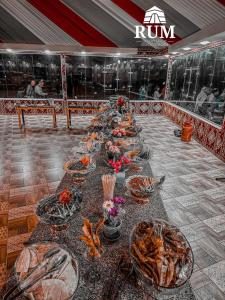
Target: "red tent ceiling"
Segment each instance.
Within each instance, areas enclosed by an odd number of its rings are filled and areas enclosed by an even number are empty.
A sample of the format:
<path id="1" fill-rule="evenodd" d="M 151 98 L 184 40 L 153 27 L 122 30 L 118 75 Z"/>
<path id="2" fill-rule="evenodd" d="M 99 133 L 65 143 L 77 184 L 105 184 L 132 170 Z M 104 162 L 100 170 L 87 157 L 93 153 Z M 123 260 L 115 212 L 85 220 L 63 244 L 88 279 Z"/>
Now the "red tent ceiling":
<path id="1" fill-rule="evenodd" d="M 203 0 L 199 1 L 193 0 L 84 0 L 19 0 L 14 0 L 6 1 L 0 0 L 0 11 L 1 15 L 0 26 L 0 40 L 6 42 L 39 43 L 49 45 L 77 45 L 103 47 L 117 47 L 136 48 L 140 45 L 154 45 L 152 39 L 142 40 L 134 39 L 135 31 L 135 25 L 143 25 L 143 21 L 146 10 L 156 5 L 164 11 L 166 19 L 166 26 L 175 25 L 175 32 L 176 38 L 173 40 L 167 40 L 163 42 L 159 38 L 154 42 L 165 45 L 174 43 L 216 22 L 221 19 L 225 18 L 225 0 Z"/>

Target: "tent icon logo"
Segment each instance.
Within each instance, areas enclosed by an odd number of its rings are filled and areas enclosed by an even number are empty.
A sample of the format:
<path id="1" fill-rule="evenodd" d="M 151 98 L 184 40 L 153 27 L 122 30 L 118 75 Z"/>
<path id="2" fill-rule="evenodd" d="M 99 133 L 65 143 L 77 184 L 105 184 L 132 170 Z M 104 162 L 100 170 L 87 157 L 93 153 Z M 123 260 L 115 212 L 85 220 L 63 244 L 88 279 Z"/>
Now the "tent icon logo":
<path id="1" fill-rule="evenodd" d="M 166 20 L 165 16 L 164 11 L 157 7 L 158 6 L 154 6 L 146 11 L 143 23 L 145 25 L 137 25 L 135 26 L 136 30 L 136 34 L 134 38 L 139 39 L 153 39 L 157 38 L 166 39 L 175 39 L 175 25 L 171 25 L 166 27 Z"/>
<path id="2" fill-rule="evenodd" d="M 159 8 L 155 6 L 153 6 L 153 7 L 147 10 L 145 14 L 144 21 L 143 23 L 146 24 L 165 24 L 166 22 L 166 20 L 164 12 Z"/>

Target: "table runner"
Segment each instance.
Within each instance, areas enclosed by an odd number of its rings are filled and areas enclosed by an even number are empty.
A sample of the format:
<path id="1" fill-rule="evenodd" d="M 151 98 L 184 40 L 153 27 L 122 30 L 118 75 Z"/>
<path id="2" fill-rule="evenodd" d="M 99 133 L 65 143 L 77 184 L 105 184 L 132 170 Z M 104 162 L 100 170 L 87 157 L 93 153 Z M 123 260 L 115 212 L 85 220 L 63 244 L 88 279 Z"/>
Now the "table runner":
<path id="1" fill-rule="evenodd" d="M 82 233 L 83 217 L 89 218 L 92 222 L 96 222 L 102 214 L 103 194 L 101 179 L 101 175 L 109 173 L 109 169 L 104 163 L 99 152 L 96 156 L 97 167 L 95 171 L 89 175 L 81 189 L 83 194 L 83 198 L 82 209 L 80 213 L 75 214 L 73 219 L 70 223 L 70 227 L 65 235 L 60 234 L 60 238 L 62 243 L 75 254 L 78 260 L 80 276 L 79 285 L 73 298 L 77 300 L 86 300 L 99 299 L 108 300 L 103 297 L 103 293 L 106 289 L 113 271 L 116 267 L 121 256 L 125 252 L 129 253 L 129 241 L 130 233 L 135 224 L 144 220 L 148 220 L 152 217 L 168 220 L 168 217 L 164 208 L 162 200 L 158 191 L 148 205 L 137 205 L 132 198 L 125 196 L 126 200 L 125 207 L 126 213 L 123 219 L 121 238 L 113 244 L 103 240 L 103 244 L 105 251 L 101 258 L 93 262 L 85 257 L 86 247 L 78 238 Z M 139 287 L 133 285 L 128 282 L 120 292 L 118 299 L 131 300 L 152 299 L 145 296 L 143 290 Z M 46 241 L 51 241 L 52 237 L 49 225 L 39 223 L 30 238 L 29 242 Z M 184 300 L 192 300 L 196 299 L 188 282 L 180 293 L 168 296 L 161 296 L 157 299 Z M 74 185 L 72 177 L 66 174 L 57 188 L 57 192 L 66 187 L 70 188 Z M 115 190 L 115 196 L 124 196 L 126 190 L 123 185 L 116 185 Z M 143 168 L 142 174 L 151 176 L 152 172 L 149 163 L 147 162 L 142 164 Z M 90 271 L 101 275 L 97 280 L 90 280 Z M 134 174 L 127 170 L 126 177 Z M 22 296 L 20 299 L 24 299 Z"/>

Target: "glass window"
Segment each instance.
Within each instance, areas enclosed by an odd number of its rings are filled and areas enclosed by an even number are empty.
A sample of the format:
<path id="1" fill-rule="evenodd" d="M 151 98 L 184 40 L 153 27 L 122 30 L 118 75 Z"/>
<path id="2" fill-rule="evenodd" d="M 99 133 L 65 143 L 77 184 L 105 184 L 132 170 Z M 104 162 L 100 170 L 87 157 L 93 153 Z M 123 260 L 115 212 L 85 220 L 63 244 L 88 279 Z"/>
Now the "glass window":
<path id="1" fill-rule="evenodd" d="M 0 97 L 14 98 L 35 97 L 49 97 L 62 98 L 61 77 L 60 56 L 58 55 L 20 54 L 0 54 Z M 43 80 L 41 86 L 42 91 L 44 95 L 38 94 L 34 94 L 34 92 L 27 96 L 27 89 L 30 84 L 32 80 L 35 80 L 35 84 L 38 85 L 40 80 Z"/>
<path id="2" fill-rule="evenodd" d="M 225 45 L 217 48 L 209 49 L 199 52 L 176 58 L 172 64 L 172 73 L 170 85 L 170 99 L 177 104 L 218 124 L 221 125 L 223 121 L 225 112 Z"/>
<path id="3" fill-rule="evenodd" d="M 159 97 L 161 100 L 164 96 L 164 92 L 167 70 L 167 59 L 150 59 L 144 58 L 140 59 L 134 58 L 127 58 L 118 56 L 114 57 L 81 56 L 80 56 L 67 56 L 67 82 L 68 98 L 91 99 L 109 99 L 110 96 L 117 95 L 123 95 L 131 99 L 139 99 L 145 100 L 154 98 L 154 92 L 156 88 L 159 88 Z"/>

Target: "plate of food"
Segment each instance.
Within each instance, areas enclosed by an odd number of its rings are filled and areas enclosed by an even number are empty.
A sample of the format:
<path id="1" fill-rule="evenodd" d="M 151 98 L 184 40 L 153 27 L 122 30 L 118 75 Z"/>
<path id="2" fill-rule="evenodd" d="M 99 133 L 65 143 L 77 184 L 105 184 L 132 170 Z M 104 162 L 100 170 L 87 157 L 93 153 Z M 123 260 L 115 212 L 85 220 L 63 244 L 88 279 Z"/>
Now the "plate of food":
<path id="1" fill-rule="evenodd" d="M 133 265 L 139 278 L 145 286 L 152 286 L 159 292 L 167 294 L 174 293 L 175 289 L 180 289 L 186 282 L 190 278 L 193 271 L 194 259 L 192 250 L 186 238 L 178 228 L 164 220 L 157 219 L 153 219 L 149 221 L 142 221 L 133 228 L 130 238 L 130 254 Z"/>
<path id="2" fill-rule="evenodd" d="M 114 145 L 120 148 L 121 150 L 126 151 L 130 151 L 135 149 L 142 150 L 143 146 L 143 145 L 142 141 L 138 138 L 137 137 L 133 138 L 127 137 L 126 139 L 120 138 L 114 138 Z"/>
<path id="3" fill-rule="evenodd" d="M 23 249 L 16 261 L 15 266 L 15 271 L 17 280 L 17 284 L 7 292 L 7 299 L 17 299 L 18 296 L 24 294 L 28 299 L 37 300 L 56 300 L 67 300 L 72 299 L 78 285 L 79 277 L 78 262 L 75 256 L 67 250 L 59 246 L 58 244 L 49 242 L 44 242 L 42 243 L 38 243 L 30 244 Z"/>
<path id="4" fill-rule="evenodd" d="M 126 186 L 128 194 L 139 204 L 144 204 L 149 203 L 151 197 L 157 188 L 161 187 L 165 179 L 165 176 L 161 177 L 160 180 L 158 180 L 152 177 L 141 175 L 134 175 L 129 177 L 128 177 L 125 182 L 125 186 Z"/>
<path id="5" fill-rule="evenodd" d="M 81 211 L 82 196 L 81 192 L 75 187 L 71 189 L 66 188 L 60 192 L 56 194 L 50 196 L 43 199 L 38 203 L 36 211 L 37 216 L 39 216 L 42 222 L 51 225 L 61 225 L 67 223 L 71 220 L 75 213 Z"/>
<path id="6" fill-rule="evenodd" d="M 85 176 L 87 176 L 90 172 L 94 171 L 96 167 L 96 163 L 94 159 L 94 158 L 89 155 L 84 155 L 77 159 L 73 159 L 69 161 L 64 164 L 64 169 L 66 173 L 72 176 L 79 181 L 83 182 L 85 180 Z"/>
<path id="7" fill-rule="evenodd" d="M 132 162 L 139 163 L 141 163 L 150 159 L 151 157 L 151 152 L 148 147 L 141 148 L 143 149 L 138 148 L 125 152 L 125 156 L 132 160 Z"/>
<path id="8" fill-rule="evenodd" d="M 64 169 L 67 174 L 74 175 L 86 175 L 91 172 L 95 170 L 96 166 L 94 159 L 90 156 L 88 155 L 84 155 L 77 159 L 72 159 L 68 161 L 64 164 Z"/>

